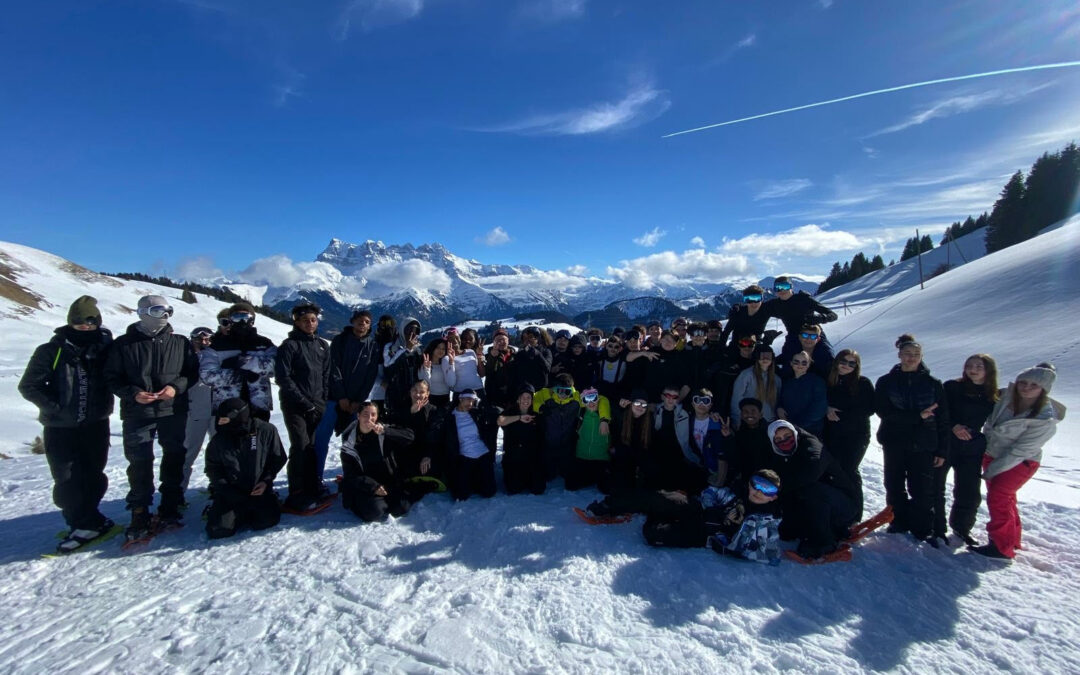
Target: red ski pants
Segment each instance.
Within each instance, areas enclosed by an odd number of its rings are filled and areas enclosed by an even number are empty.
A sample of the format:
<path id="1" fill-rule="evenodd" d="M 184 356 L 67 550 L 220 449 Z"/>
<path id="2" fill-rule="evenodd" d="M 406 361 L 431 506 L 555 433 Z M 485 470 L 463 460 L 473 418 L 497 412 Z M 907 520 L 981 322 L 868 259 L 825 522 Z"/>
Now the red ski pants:
<path id="1" fill-rule="evenodd" d="M 1017 507 L 1017 492 L 1036 472 L 1040 466 L 1038 462 L 1027 460 L 1020 464 L 987 480 L 986 502 L 990 517 L 987 529 L 990 540 L 1002 554 L 1010 558 L 1015 557 L 1015 551 L 1021 547 L 1021 522 Z"/>

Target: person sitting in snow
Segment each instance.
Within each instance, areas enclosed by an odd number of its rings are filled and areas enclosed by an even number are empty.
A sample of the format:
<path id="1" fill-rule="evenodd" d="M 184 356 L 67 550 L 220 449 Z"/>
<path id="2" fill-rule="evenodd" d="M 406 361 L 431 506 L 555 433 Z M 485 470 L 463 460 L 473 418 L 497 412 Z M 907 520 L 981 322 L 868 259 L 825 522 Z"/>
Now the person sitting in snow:
<path id="1" fill-rule="evenodd" d="M 487 498 L 494 496 L 496 489 L 494 469 L 498 427 L 497 420 L 500 411 L 497 407 L 483 404 L 473 390 L 465 390 L 459 393 L 455 406 L 441 417 L 438 428 L 432 436 L 441 440 L 445 471 L 450 481 L 450 490 L 454 500 L 465 500 L 474 494 Z"/>
<path id="2" fill-rule="evenodd" d="M 217 408 L 217 429 L 206 449 L 206 471 L 212 496 L 212 500 L 207 516 L 206 532 L 210 539 L 231 537 L 242 527 L 260 530 L 275 526 L 280 521 L 280 506 L 272 488 L 274 479 L 286 462 L 286 454 L 275 426 L 252 415 L 250 405 L 236 396 L 223 402 Z"/>

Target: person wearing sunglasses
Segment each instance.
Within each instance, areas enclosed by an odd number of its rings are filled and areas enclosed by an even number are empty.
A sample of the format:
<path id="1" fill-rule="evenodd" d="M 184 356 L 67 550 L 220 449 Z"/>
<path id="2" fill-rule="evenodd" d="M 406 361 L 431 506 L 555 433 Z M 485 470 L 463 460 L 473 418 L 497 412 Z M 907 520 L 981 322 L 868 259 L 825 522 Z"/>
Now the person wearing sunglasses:
<path id="1" fill-rule="evenodd" d="M 837 314 L 803 291 L 795 292 L 790 277 L 780 276 L 775 279 L 773 289 L 777 296 L 764 303 L 762 310 L 766 317 L 780 319 L 786 332 L 785 342 L 781 352 L 793 353 L 801 349 L 798 339 L 803 324 L 820 325 L 837 320 Z"/>
<path id="2" fill-rule="evenodd" d="M 606 340 L 603 353 L 597 356 L 596 367 L 595 385 L 601 394 L 610 400 L 620 400 L 625 398 L 625 392 L 629 391 L 624 381 L 628 370 L 626 359 L 627 353 L 624 349 L 623 343 L 619 338 L 611 337 Z"/>
<path id="3" fill-rule="evenodd" d="M 812 357 L 810 372 L 819 376 L 824 380 L 828 377 L 834 358 L 833 349 L 820 326 L 812 324 L 805 324 L 800 328 L 796 347 L 791 347 L 785 342 L 785 349 L 780 355 L 777 360 L 778 371 L 784 380 L 793 376 L 789 363 L 797 352 L 804 351 Z"/>
<path id="4" fill-rule="evenodd" d="M 639 470 L 640 464 L 652 441 L 654 424 L 652 407 L 647 400 L 643 388 L 634 388 L 626 398 L 619 399 L 619 407 L 622 412 L 616 411 L 618 421 L 617 432 L 610 451 L 612 459 L 611 489 L 613 494 L 627 494 L 641 488 L 643 476 Z"/>
<path id="5" fill-rule="evenodd" d="M 127 471 L 129 490 L 126 501 L 132 513 L 127 535 L 130 540 L 145 537 L 151 530 L 151 508 L 155 489 L 153 444 L 156 438 L 161 447 L 159 521 L 165 525 L 179 523 L 183 495 L 181 487 L 186 450 L 184 440 L 187 418 L 187 388 L 199 379 L 199 360 L 186 336 L 174 333 L 169 321 L 173 311 L 167 300 L 160 295 L 147 295 L 138 300 L 138 321 L 130 325 L 125 333 L 114 341 L 105 363 L 104 376 L 110 390 L 120 399 L 124 450 L 129 465 Z"/>
<path id="6" fill-rule="evenodd" d="M 870 380 L 861 374 L 861 356 L 854 349 L 842 349 L 833 362 L 827 382 L 826 396 L 827 402 L 824 442 L 841 466 L 850 476 L 858 489 L 856 520 L 862 521 L 864 499 L 860 466 L 870 442 L 870 419 L 874 412 L 874 387 Z"/>
<path id="7" fill-rule="evenodd" d="M 581 403 L 579 393 L 575 390 L 572 376 L 567 373 L 561 373 L 553 377 L 552 385 L 536 392 L 533 402 L 533 411 L 539 415 L 539 424 L 544 443 L 545 471 L 545 479 L 549 482 L 560 476 L 566 478 L 569 474 L 575 451 L 575 439 Z"/>
<path id="8" fill-rule="evenodd" d="M 587 487 L 595 486 L 605 493 L 610 492 L 610 475 L 611 415 L 610 404 L 607 398 L 600 395 L 596 388 L 588 388 L 580 393 L 581 408 L 580 409 L 574 458 L 567 473 L 565 484 L 567 490 L 577 490 Z"/>
<path id="9" fill-rule="evenodd" d="M 996 362 L 989 354 L 973 354 L 966 359 L 960 378 L 945 381 L 943 385 L 952 423 L 949 452 L 945 465 L 935 471 L 935 535 L 946 533 L 945 497 L 947 473 L 951 469 L 953 473 L 953 500 L 948 516 L 948 525 L 954 534 L 968 545 L 978 545 L 971 533 L 974 528 L 978 509 L 982 502 L 981 487 L 982 461 L 986 447 L 986 437 L 982 429 L 1000 396 L 998 388 L 998 371 Z"/>
<path id="10" fill-rule="evenodd" d="M 251 405 L 251 415 L 268 422 L 273 405 L 270 379 L 274 373 L 277 349 L 271 340 L 259 334 L 255 324 L 256 313 L 251 303 L 239 302 L 230 307 L 229 317 L 230 327 L 227 335 L 215 336 L 208 347 L 200 353 L 200 377 L 211 389 L 212 406 L 216 409 L 225 399 L 240 398 Z"/>
<path id="11" fill-rule="evenodd" d="M 749 397 L 762 401 L 762 415 L 768 422 L 776 418 L 775 410 L 781 389 L 781 378 L 776 374 L 775 361 L 775 354 L 771 346 L 760 344 L 754 350 L 753 365 L 743 371 L 736 377 L 732 392 L 731 416 L 733 425 L 738 428 L 741 418 L 741 412 L 735 403 Z"/>
<path id="12" fill-rule="evenodd" d="M 794 354 L 790 360 L 791 377 L 784 380 L 778 400 L 777 414 L 778 418 L 787 420 L 819 438 L 823 436 L 827 409 L 826 384 L 824 379 L 810 371 L 811 363 L 811 356 L 805 351 Z"/>
<path id="13" fill-rule="evenodd" d="M 229 318 L 230 308 L 226 307 L 219 311 L 216 317 L 217 319 L 217 329 L 214 335 L 227 335 L 231 324 Z"/>
<path id="14" fill-rule="evenodd" d="M 891 533 L 910 533 L 917 539 L 937 548 L 941 544 L 932 533 L 933 509 L 932 498 L 934 469 L 943 466 L 947 452 L 951 425 L 942 383 L 932 375 L 923 361 L 922 347 L 911 334 L 903 334 L 895 341 L 900 362 L 875 382 L 875 410 L 881 421 L 876 435 L 882 448 L 884 463 L 884 484 L 887 504 L 892 507 L 894 518 L 887 531 Z"/>
<path id="15" fill-rule="evenodd" d="M 38 408 L 46 459 L 54 480 L 53 498 L 69 530 L 57 547 L 58 554 L 72 552 L 109 531 L 115 525 L 98 510 L 109 480 L 104 472 L 108 457 L 110 428 L 109 419 L 114 402 L 103 373 L 106 356 L 113 341 L 111 332 L 103 326 L 96 298 L 82 295 L 72 303 L 67 314 L 67 324 L 55 330 L 53 338 L 35 349 L 18 385 L 19 393 Z"/>
<path id="16" fill-rule="evenodd" d="M 211 399 L 211 390 L 205 382 L 200 380 L 188 388 L 188 407 L 184 446 L 186 451 L 181 488 L 186 493 L 194 466 L 207 435 L 214 426 L 215 421 Z M 210 345 L 215 331 L 208 327 L 196 327 L 189 335 L 192 346 L 197 356 Z M 186 499 L 183 499 L 181 508 L 186 507 Z"/>
<path id="17" fill-rule="evenodd" d="M 743 289 L 740 302 L 733 304 L 729 310 L 726 324 L 721 332 L 720 341 L 727 345 L 729 338 L 732 346 L 741 339 L 752 336 L 760 340 L 766 329 L 769 317 L 766 313 L 761 311 L 764 304 L 764 289 L 755 283 Z"/>
<path id="18" fill-rule="evenodd" d="M 726 453 L 728 445 L 723 438 L 732 435 L 729 420 L 712 416 L 713 405 L 715 400 L 712 391 L 706 388 L 695 389 L 690 399 L 692 415 L 690 422 L 689 444 L 693 454 L 702 458 L 711 483 L 723 485 L 726 479 L 728 468 Z"/>
<path id="19" fill-rule="evenodd" d="M 662 403 L 655 406 L 653 417 L 654 425 L 651 442 L 645 454 L 641 459 L 641 464 L 645 487 L 650 489 L 681 490 L 696 494 L 705 486 L 707 477 L 704 458 L 690 443 L 691 427 L 689 414 L 679 401 L 680 392 L 686 386 L 672 383 L 662 389 Z"/>
<path id="20" fill-rule="evenodd" d="M 589 354 L 598 357 L 602 355 L 604 351 L 604 338 L 603 331 L 597 328 L 590 328 L 587 332 L 587 350 Z"/>
<path id="21" fill-rule="evenodd" d="M 281 509 L 273 488 L 274 480 L 286 462 L 286 454 L 275 426 L 250 415 L 250 404 L 238 398 L 225 400 L 217 409 L 215 421 L 216 431 L 207 447 L 205 469 L 212 498 L 207 513 L 206 533 L 209 539 L 219 539 L 234 536 L 238 530 L 247 527 L 257 531 L 275 526 L 280 522 Z"/>
<path id="22" fill-rule="evenodd" d="M 531 385 L 525 384 L 520 389 L 514 403 L 502 411 L 498 418 L 497 425 L 503 429 L 503 454 L 501 462 L 506 493 L 512 495 L 524 492 L 539 495 L 545 492 L 547 484 L 543 436 L 539 428 L 538 415 L 532 408 L 535 393 Z"/>
<path id="23" fill-rule="evenodd" d="M 767 432 L 773 451 L 770 457 L 770 468 L 778 474 L 785 488 L 780 498 L 783 519 L 780 525 L 781 538 L 800 540 L 795 551 L 804 559 L 815 560 L 836 550 L 840 541 L 848 536 L 851 524 L 855 522 L 856 500 L 856 488 L 852 480 L 818 438 L 785 420 L 777 420 L 769 425 Z"/>

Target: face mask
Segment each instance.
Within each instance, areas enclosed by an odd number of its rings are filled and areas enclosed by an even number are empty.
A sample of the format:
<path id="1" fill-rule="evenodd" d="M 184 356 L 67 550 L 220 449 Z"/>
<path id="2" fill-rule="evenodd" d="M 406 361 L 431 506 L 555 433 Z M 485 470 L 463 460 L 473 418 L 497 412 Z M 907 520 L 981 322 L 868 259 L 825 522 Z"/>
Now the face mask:
<path id="1" fill-rule="evenodd" d="M 783 454 L 788 455 L 792 454 L 795 450 L 797 441 L 795 437 L 791 436 L 781 441 L 774 441 L 774 445 L 777 450 Z"/>

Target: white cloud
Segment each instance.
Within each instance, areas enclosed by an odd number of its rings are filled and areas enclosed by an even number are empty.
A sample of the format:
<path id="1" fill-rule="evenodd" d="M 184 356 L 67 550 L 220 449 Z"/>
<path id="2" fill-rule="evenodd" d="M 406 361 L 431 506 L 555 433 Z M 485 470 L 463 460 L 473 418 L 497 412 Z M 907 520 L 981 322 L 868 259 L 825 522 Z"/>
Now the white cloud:
<path id="1" fill-rule="evenodd" d="M 706 246 L 705 242 L 703 238 L 699 236 L 694 236 L 696 237 L 691 238 L 690 243 L 693 246 L 699 248 L 705 248 Z"/>
<path id="2" fill-rule="evenodd" d="M 680 254 L 670 251 L 661 252 L 640 258 L 620 261 L 618 268 L 609 266 L 606 271 L 609 276 L 634 288 L 647 289 L 658 283 L 673 285 L 707 281 L 718 282 L 743 277 L 751 269 L 747 258 L 742 255 L 727 255 L 698 249 L 686 251 Z"/>
<path id="3" fill-rule="evenodd" d="M 342 281 L 342 273 L 327 262 L 294 262 L 283 253 L 256 260 L 238 274 L 239 280 L 251 284 L 265 284 L 275 287 L 289 287 L 301 284 L 333 284 Z"/>
<path id="4" fill-rule="evenodd" d="M 273 85 L 274 97 L 274 105 L 277 107 L 285 106 L 291 98 L 303 96 L 301 86 L 306 76 L 302 73 L 291 68 L 286 68 L 282 74 L 281 81 Z"/>
<path id="5" fill-rule="evenodd" d="M 376 283 L 392 289 L 416 288 L 446 293 L 450 291 L 452 282 L 446 272 L 426 260 L 411 259 L 399 262 L 389 262 L 379 263 L 363 268 L 357 272 L 357 275 L 367 279 L 369 283 Z"/>
<path id="6" fill-rule="evenodd" d="M 763 184 L 753 198 L 754 202 L 767 199 L 775 199 L 790 196 L 805 190 L 813 185 L 812 180 L 802 178 L 773 181 Z"/>
<path id="7" fill-rule="evenodd" d="M 177 264 L 175 270 L 175 278 L 182 281 L 190 281 L 195 282 L 219 278 L 224 276 L 223 271 L 217 267 L 212 258 L 208 256 L 183 257 Z"/>
<path id="8" fill-rule="evenodd" d="M 488 246 L 499 246 L 509 243 L 511 239 L 507 232 L 500 226 L 496 226 L 482 237 L 478 237 L 474 240 L 478 243 L 482 243 Z"/>
<path id="9" fill-rule="evenodd" d="M 1009 91 L 994 89 L 973 94 L 955 95 L 938 101 L 929 107 L 912 115 L 903 121 L 870 134 L 867 138 L 899 132 L 925 123 L 934 119 L 948 117 L 972 111 L 990 105 L 1007 105 L 1018 101 L 1034 93 L 1054 85 L 1050 82 L 1018 91 Z"/>
<path id="10" fill-rule="evenodd" d="M 554 136 L 591 134 L 631 128 L 655 119 L 665 112 L 672 105 L 665 92 L 648 83 L 634 85 L 622 99 L 612 103 L 597 103 L 585 108 L 556 113 L 537 115 L 494 127 L 475 129 L 479 131 L 499 133 L 515 133 L 525 135 L 545 135 Z"/>
<path id="11" fill-rule="evenodd" d="M 546 22 L 553 22 L 581 18 L 584 14 L 588 0 L 530 0 L 521 7 L 520 13 L 523 17 Z"/>
<path id="12" fill-rule="evenodd" d="M 567 268 L 566 267 L 566 272 L 571 275 L 576 276 L 582 276 L 588 273 L 588 268 L 584 265 L 577 264 L 579 265 L 573 265 Z"/>
<path id="13" fill-rule="evenodd" d="M 527 288 L 532 289 L 544 289 L 571 290 L 590 285 L 590 280 L 584 277 L 568 271 L 550 270 L 535 270 L 528 273 L 485 277 L 482 283 L 484 287 L 491 290 Z"/>
<path id="14" fill-rule="evenodd" d="M 827 230 L 815 224 L 809 224 L 787 231 L 774 234 L 753 234 L 737 239 L 730 240 L 726 238 L 720 248 L 723 252 L 756 255 L 782 255 L 815 257 L 822 256 L 838 251 L 856 250 L 864 244 L 852 233 L 841 230 Z"/>
<path id="15" fill-rule="evenodd" d="M 359 24 L 363 31 L 368 31 L 400 23 L 407 21 L 419 15 L 423 8 L 424 0 L 352 0 L 346 6 L 339 17 L 336 28 L 336 35 L 339 40 L 346 40 L 355 24 Z"/>
<path id="16" fill-rule="evenodd" d="M 662 230 L 658 227 L 655 228 L 639 237 L 633 238 L 633 243 L 643 247 L 653 247 L 667 234 L 667 230 Z"/>

